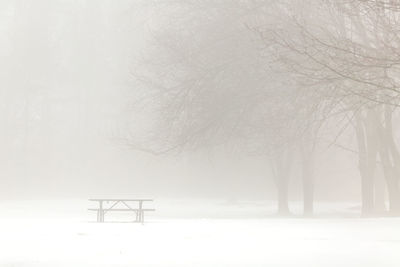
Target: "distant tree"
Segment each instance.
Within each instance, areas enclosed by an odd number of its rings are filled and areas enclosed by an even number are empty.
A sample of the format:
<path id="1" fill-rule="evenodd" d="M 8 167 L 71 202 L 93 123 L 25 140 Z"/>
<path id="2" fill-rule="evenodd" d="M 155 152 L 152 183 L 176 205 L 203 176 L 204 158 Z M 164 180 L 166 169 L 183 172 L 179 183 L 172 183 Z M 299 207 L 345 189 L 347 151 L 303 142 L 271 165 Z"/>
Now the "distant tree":
<path id="1" fill-rule="evenodd" d="M 288 72 L 280 72 L 282 63 L 270 55 L 275 51 L 262 49 L 266 43 L 260 41 L 251 28 L 268 21 L 268 15 L 274 12 L 265 1 L 252 1 L 213 3 L 198 1 L 191 1 L 167 6 L 169 16 L 162 20 L 163 28 L 153 31 L 152 58 L 147 58 L 145 65 L 133 73 L 136 81 L 140 81 L 142 87 L 149 91 L 147 100 L 158 109 L 158 122 L 155 127 L 157 134 L 152 136 L 146 146 L 130 136 L 128 142 L 131 147 L 158 154 L 173 151 L 223 145 L 231 150 L 235 149 L 244 153 L 256 153 L 265 155 L 273 171 L 278 192 L 278 210 L 281 215 L 289 212 L 288 191 L 292 165 L 296 157 L 297 143 L 301 143 L 299 149 L 303 154 L 303 174 L 305 202 L 304 212 L 309 214 L 313 213 L 313 155 L 319 128 L 323 119 L 318 111 L 322 106 L 318 95 L 311 91 L 307 91 L 307 87 L 297 83 L 295 75 Z"/>
<path id="2" fill-rule="evenodd" d="M 395 213 L 399 212 L 400 194 L 398 182 L 399 172 L 398 149 L 393 138 L 392 113 L 398 105 L 399 88 L 397 76 L 398 50 L 397 34 L 398 30 L 398 9 L 393 1 L 318 1 L 309 1 L 309 5 L 302 7 L 300 1 L 294 1 L 290 4 L 280 1 L 280 16 L 276 23 L 283 26 L 268 25 L 254 28 L 269 49 L 274 48 L 277 60 L 285 65 L 287 72 L 296 73 L 297 83 L 312 85 L 313 90 L 319 91 L 323 101 L 344 104 L 343 115 L 350 118 L 349 123 L 354 125 L 358 146 L 359 167 L 362 180 L 362 213 L 369 216 L 375 210 L 374 189 L 374 174 L 379 156 L 386 180 L 390 203 L 390 210 Z"/>

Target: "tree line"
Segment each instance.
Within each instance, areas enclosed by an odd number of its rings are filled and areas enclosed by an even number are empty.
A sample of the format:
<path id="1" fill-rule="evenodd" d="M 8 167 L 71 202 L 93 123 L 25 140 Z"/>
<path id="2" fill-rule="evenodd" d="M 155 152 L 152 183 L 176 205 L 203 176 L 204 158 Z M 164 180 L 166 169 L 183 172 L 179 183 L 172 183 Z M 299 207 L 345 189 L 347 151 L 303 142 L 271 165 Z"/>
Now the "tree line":
<path id="1" fill-rule="evenodd" d="M 155 127 L 157 134 L 140 143 L 132 137 L 129 142 L 133 148 L 146 150 L 156 154 L 215 146 L 238 147 L 242 153 L 258 153 L 264 155 L 273 173 L 278 195 L 278 210 L 280 214 L 289 214 L 288 188 L 294 160 L 301 163 L 305 215 L 312 215 L 314 208 L 315 161 L 317 148 L 336 144 L 337 139 L 345 132 L 351 132 L 355 137 L 361 188 L 362 215 L 369 216 L 386 212 L 385 200 L 376 192 L 380 190 L 376 185 L 376 169 L 382 170 L 389 202 L 388 214 L 400 213 L 400 155 L 396 141 L 396 129 L 394 122 L 399 104 L 400 81 L 398 77 L 400 58 L 399 36 L 400 3 L 389 0 L 353 0 L 335 1 L 331 0 L 289 1 L 202 1 L 192 0 L 188 1 L 156 1 L 152 6 L 159 20 L 150 22 L 151 38 L 144 62 L 132 75 L 148 93 L 145 100 L 151 102 L 157 113 Z M 326 126 L 337 122 L 341 125 L 329 135 L 330 142 L 321 142 Z"/>

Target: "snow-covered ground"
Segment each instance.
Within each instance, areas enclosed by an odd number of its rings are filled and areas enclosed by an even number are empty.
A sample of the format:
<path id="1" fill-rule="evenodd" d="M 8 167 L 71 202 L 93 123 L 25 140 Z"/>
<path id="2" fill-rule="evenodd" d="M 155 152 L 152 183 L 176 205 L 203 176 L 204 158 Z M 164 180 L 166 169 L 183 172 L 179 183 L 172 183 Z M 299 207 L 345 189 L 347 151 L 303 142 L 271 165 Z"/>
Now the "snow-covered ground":
<path id="1" fill-rule="evenodd" d="M 283 219 L 265 216 L 273 210 L 273 203 L 263 202 L 249 202 L 227 203 L 223 201 L 183 200 L 157 200 L 154 205 L 157 210 L 144 225 L 129 223 L 111 223 L 99 224 L 91 222 L 96 216 L 86 210 L 91 204 L 86 200 L 36 200 L 0 202 L 0 266 L 30 267 L 35 266 L 125 266 L 169 266 L 223 267 L 288 266 L 352 266 L 391 266 L 396 267 L 400 266 L 400 219 L 390 218 L 358 219 L 356 209 L 346 209 L 351 204 L 334 205 L 319 203 L 317 208 L 323 216 L 314 219 L 294 218 Z M 131 219 L 112 215 L 113 219 Z"/>

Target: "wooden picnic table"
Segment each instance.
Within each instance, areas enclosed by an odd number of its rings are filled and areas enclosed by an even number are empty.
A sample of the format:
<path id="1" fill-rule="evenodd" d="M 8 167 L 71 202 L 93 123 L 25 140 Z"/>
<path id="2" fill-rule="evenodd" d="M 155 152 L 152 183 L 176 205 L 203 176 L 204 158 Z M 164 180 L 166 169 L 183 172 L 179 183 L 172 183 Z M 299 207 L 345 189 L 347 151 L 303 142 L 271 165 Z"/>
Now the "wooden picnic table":
<path id="1" fill-rule="evenodd" d="M 150 211 L 156 211 L 152 208 L 144 208 L 143 205 L 144 202 L 152 202 L 154 199 L 125 199 L 103 198 L 96 199 L 89 199 L 89 201 L 98 202 L 98 208 L 89 208 L 88 210 L 97 212 L 97 222 L 105 222 L 105 214 L 112 211 L 129 212 L 134 212 L 136 216 L 135 222 L 144 223 L 144 213 Z"/>

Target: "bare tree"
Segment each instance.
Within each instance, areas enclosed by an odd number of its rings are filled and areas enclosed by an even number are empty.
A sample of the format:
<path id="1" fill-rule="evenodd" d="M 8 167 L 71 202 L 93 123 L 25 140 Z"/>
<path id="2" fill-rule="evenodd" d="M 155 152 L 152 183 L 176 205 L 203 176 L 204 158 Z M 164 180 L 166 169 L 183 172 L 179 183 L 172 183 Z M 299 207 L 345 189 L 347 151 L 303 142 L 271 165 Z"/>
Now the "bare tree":
<path id="1" fill-rule="evenodd" d="M 379 127 L 383 131 L 392 131 L 391 127 L 382 127 L 383 121 L 391 126 L 391 118 L 385 110 L 393 111 L 397 104 L 399 93 L 396 77 L 398 57 L 396 39 L 398 12 L 393 2 L 379 1 L 343 1 L 339 3 L 334 1 L 315 1 L 310 3 L 305 10 L 313 16 L 306 15 L 302 10 L 298 2 L 294 1 L 292 5 L 287 6 L 287 3 L 280 7 L 282 16 L 281 28 L 260 26 L 255 28 L 262 40 L 276 51 L 279 62 L 286 65 L 286 70 L 296 74 L 299 80 L 316 88 L 325 96 L 325 100 L 330 101 L 344 103 L 348 111 L 353 113 L 352 117 L 355 122 L 355 127 L 359 150 L 359 166 L 362 179 L 362 192 L 363 214 L 371 214 L 374 210 L 374 186 L 373 177 L 379 151 L 380 158 L 385 174 L 389 195 L 391 211 L 397 212 L 398 182 L 394 182 L 392 177 L 395 169 L 395 160 L 398 151 L 391 132 L 386 135 L 378 134 L 375 129 Z M 388 109 L 384 106 L 393 107 Z"/>
<path id="2" fill-rule="evenodd" d="M 156 154 L 173 150 L 192 149 L 224 145 L 231 150 L 234 146 L 244 153 L 264 154 L 274 173 L 274 180 L 278 190 L 278 210 L 280 214 L 289 214 L 288 191 L 290 176 L 290 167 L 295 157 L 295 141 L 301 135 L 306 135 L 305 125 L 311 113 L 307 109 L 311 100 L 301 96 L 300 87 L 295 84 L 287 73 L 281 73 L 269 67 L 275 61 L 260 48 L 264 45 L 250 29 L 249 25 L 256 22 L 261 16 L 263 21 L 267 14 L 260 15 L 256 8 L 264 8 L 265 0 L 255 4 L 248 1 L 237 3 L 226 2 L 223 6 L 202 7 L 201 2 L 194 1 L 184 5 L 170 7 L 174 19 L 165 24 L 169 28 L 154 32 L 156 47 L 148 69 L 141 73 L 135 72 L 133 76 L 152 92 L 148 100 L 157 102 L 160 116 L 157 129 L 158 135 L 156 145 L 149 149 L 130 140 L 130 145 L 136 149 L 149 150 Z M 307 212 L 312 213 L 312 179 L 311 162 L 307 161 L 304 175 L 306 183 L 305 192 L 307 200 Z M 316 130 L 310 130 L 308 135 L 313 136 Z M 304 154 L 309 148 L 303 147 Z"/>

